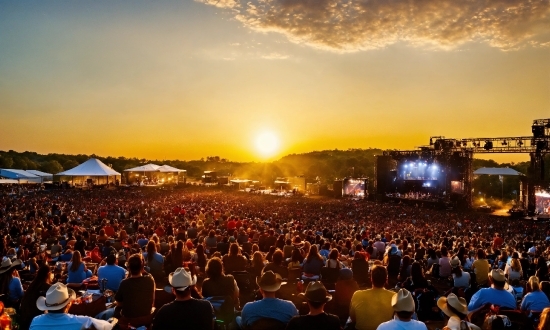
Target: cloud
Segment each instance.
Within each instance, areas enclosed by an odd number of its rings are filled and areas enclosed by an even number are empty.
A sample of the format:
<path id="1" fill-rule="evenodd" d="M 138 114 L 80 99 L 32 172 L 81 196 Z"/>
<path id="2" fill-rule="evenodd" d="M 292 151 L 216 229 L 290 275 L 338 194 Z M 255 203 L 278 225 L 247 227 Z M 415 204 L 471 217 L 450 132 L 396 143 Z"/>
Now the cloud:
<path id="1" fill-rule="evenodd" d="M 281 60 L 288 59 L 289 57 L 288 55 L 277 53 L 271 53 L 269 54 L 260 56 L 262 57 L 260 58 L 271 60 Z"/>
<path id="2" fill-rule="evenodd" d="M 285 34 L 291 41 L 340 52 L 382 48 L 400 41 L 405 41 L 412 45 L 429 45 L 444 49 L 453 48 L 468 42 L 484 42 L 492 46 L 505 50 L 513 50 L 527 45 L 540 46 L 550 41 L 550 2 L 546 0 L 218 0 L 195 0 L 200 2 L 229 10 L 235 18 L 250 28 L 260 31 L 271 31 Z"/>

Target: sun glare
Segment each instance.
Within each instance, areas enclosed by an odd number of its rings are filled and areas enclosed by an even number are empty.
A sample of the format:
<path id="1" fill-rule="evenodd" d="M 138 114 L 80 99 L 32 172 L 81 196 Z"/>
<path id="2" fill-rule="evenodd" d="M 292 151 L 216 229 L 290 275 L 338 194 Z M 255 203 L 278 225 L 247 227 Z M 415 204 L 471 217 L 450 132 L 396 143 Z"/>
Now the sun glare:
<path id="1" fill-rule="evenodd" d="M 271 132 L 262 132 L 257 136 L 256 141 L 256 148 L 258 152 L 264 156 L 272 156 L 277 150 L 279 146 L 279 140 L 277 136 Z"/>

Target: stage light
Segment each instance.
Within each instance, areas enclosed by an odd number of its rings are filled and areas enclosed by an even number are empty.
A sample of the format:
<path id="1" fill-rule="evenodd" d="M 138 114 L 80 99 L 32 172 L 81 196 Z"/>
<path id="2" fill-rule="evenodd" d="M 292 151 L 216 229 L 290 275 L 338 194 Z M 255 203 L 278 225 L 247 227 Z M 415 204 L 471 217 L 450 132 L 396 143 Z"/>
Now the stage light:
<path id="1" fill-rule="evenodd" d="M 408 164 L 405 164 L 404 167 L 407 168 L 408 166 Z"/>
<path id="2" fill-rule="evenodd" d="M 503 140 L 502 145 L 506 146 L 507 145 L 507 141 L 505 140 Z"/>
<path id="3" fill-rule="evenodd" d="M 518 145 L 521 147 L 523 144 L 524 143 L 520 140 L 519 139 Z"/>
<path id="4" fill-rule="evenodd" d="M 484 149 L 487 150 L 491 150 L 493 148 L 493 144 L 492 141 L 486 140 L 488 141 L 485 141 Z"/>

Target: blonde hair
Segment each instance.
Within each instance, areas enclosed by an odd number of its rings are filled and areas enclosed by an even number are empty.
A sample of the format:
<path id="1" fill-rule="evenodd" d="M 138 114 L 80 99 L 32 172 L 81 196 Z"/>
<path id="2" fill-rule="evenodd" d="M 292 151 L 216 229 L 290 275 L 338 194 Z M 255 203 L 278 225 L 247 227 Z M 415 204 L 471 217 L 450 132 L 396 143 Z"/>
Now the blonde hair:
<path id="1" fill-rule="evenodd" d="M 520 261 L 516 258 L 512 258 L 511 263 L 511 269 L 517 272 L 521 271 L 522 269 Z"/>
<path id="2" fill-rule="evenodd" d="M 530 287 L 531 291 L 539 291 L 540 289 L 539 283 L 539 279 L 535 276 L 531 276 L 528 281 L 528 286 Z"/>

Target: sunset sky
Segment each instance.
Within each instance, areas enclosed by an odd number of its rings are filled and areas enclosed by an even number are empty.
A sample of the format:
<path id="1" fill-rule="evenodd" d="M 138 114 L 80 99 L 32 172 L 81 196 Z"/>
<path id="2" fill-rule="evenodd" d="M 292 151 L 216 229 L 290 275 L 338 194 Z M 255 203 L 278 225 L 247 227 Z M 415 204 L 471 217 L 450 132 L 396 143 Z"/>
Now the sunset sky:
<path id="1" fill-rule="evenodd" d="M 411 149 L 428 143 L 431 135 L 461 138 L 530 135 L 532 119 L 550 118 L 550 2 L 539 0 L 305 0 L 55 1 L 0 1 L 0 150 L 33 151 L 41 153 L 78 153 L 160 159 L 195 159 L 215 155 L 237 161 L 256 161 L 276 159 L 287 154 L 327 149 L 376 148 Z M 261 152 L 256 145 L 267 133 L 274 152 Z M 528 160 L 525 156 L 506 155 L 496 160 Z"/>

